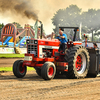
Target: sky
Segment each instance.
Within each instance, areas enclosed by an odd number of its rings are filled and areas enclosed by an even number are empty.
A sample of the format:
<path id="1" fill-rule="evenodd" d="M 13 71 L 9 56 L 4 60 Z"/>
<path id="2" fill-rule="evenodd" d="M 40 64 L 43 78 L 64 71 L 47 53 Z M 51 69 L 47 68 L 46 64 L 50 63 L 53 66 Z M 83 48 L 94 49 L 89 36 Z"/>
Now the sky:
<path id="1" fill-rule="evenodd" d="M 4 23 L 5 24 L 13 22 L 17 22 L 21 24 L 23 27 L 25 23 L 26 24 L 29 24 L 34 26 L 35 22 L 37 18 L 42 21 L 46 34 L 51 34 L 53 30 L 54 26 L 52 24 L 51 18 L 52 19 L 54 14 L 60 9 L 66 9 L 69 5 L 74 4 L 72 5 L 76 5 L 80 8 L 82 8 L 82 11 L 87 11 L 87 10 L 92 8 L 95 9 L 100 9 L 100 0 L 0 0 L 0 23 Z M 25 11 L 30 12 L 30 13 L 23 13 L 23 12 L 27 12 Z M 27 14 L 29 14 L 32 13 L 31 15 L 33 15 L 31 16 L 29 15 Z M 34 16 L 36 17 L 33 18 L 32 16 Z M 19 3 L 21 6 L 19 7 Z M 21 9 L 17 9 L 19 8 L 20 8 Z M 24 7 L 22 8 L 20 7 Z"/>

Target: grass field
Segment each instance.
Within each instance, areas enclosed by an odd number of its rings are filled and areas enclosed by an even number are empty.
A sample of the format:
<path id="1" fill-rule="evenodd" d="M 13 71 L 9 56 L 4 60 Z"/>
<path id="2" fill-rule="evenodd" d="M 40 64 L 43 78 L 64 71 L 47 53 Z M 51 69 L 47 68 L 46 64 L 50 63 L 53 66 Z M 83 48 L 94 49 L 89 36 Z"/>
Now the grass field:
<path id="1" fill-rule="evenodd" d="M 13 71 L 12 67 L 0 67 L 0 71 Z M 27 71 L 33 71 L 36 70 L 32 67 L 27 67 Z"/>
<path id="2" fill-rule="evenodd" d="M 24 56 L 24 54 L 0 54 L 0 58 L 23 58 Z"/>
<path id="3" fill-rule="evenodd" d="M 24 54 L 0 54 L 0 58 L 24 58 Z M 0 67 L 0 71 L 12 71 L 12 67 Z M 35 70 L 35 69 L 31 67 L 27 67 L 27 70 L 30 71 Z"/>

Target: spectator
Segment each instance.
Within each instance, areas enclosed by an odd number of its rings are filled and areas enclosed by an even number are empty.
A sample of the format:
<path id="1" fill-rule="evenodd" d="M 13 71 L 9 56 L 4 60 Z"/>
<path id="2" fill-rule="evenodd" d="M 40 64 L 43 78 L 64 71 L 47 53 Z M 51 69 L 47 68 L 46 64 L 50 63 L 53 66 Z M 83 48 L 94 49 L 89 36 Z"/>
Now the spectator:
<path id="1" fill-rule="evenodd" d="M 87 40 L 88 37 L 87 36 L 86 37 L 84 33 L 85 43 L 85 47 L 88 47 Z"/>
<path id="2" fill-rule="evenodd" d="M 95 50 L 99 50 L 98 45 L 97 47 L 97 43 L 93 43 L 93 47 Z M 99 74 L 100 72 L 100 58 L 99 60 Z"/>
<path id="3" fill-rule="evenodd" d="M 97 43 L 93 43 L 93 46 L 95 49 L 96 50 L 100 49 L 98 48 Z"/>

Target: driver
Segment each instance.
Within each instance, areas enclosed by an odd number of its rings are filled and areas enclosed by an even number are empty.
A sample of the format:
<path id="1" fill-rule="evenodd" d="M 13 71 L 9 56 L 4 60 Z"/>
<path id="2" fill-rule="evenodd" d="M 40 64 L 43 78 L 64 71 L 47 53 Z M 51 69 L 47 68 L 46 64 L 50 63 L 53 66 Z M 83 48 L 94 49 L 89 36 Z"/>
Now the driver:
<path id="1" fill-rule="evenodd" d="M 59 34 L 56 38 L 60 40 L 61 44 L 60 42 L 59 53 L 62 49 L 63 51 L 64 54 L 65 52 L 65 44 L 68 40 L 67 41 L 67 36 L 64 32 L 63 34 L 64 29 L 59 29 Z"/>

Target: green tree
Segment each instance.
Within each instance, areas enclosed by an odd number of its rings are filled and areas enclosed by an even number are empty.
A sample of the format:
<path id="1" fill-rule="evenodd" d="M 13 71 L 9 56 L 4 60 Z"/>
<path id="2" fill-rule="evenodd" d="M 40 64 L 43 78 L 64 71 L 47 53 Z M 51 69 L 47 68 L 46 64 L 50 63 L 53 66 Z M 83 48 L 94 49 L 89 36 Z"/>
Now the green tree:
<path id="1" fill-rule="evenodd" d="M 0 39 L 1 37 L 1 33 L 2 29 L 4 26 L 3 22 L 2 25 L 0 22 Z"/>
<path id="2" fill-rule="evenodd" d="M 22 27 L 19 23 L 15 22 L 12 23 L 18 27 L 16 28 L 22 28 Z"/>
<path id="3" fill-rule="evenodd" d="M 2 25 L 0 22 L 0 28 L 3 28 L 4 26 L 3 22 Z"/>
<path id="4" fill-rule="evenodd" d="M 75 5 L 71 5 L 65 9 L 59 9 L 54 15 L 52 19 L 52 22 L 53 24 L 56 28 L 54 30 L 56 34 L 58 31 L 59 26 L 79 26 L 80 22 L 79 19 L 80 21 L 79 16 L 81 12 L 81 9 L 79 8 Z"/>

